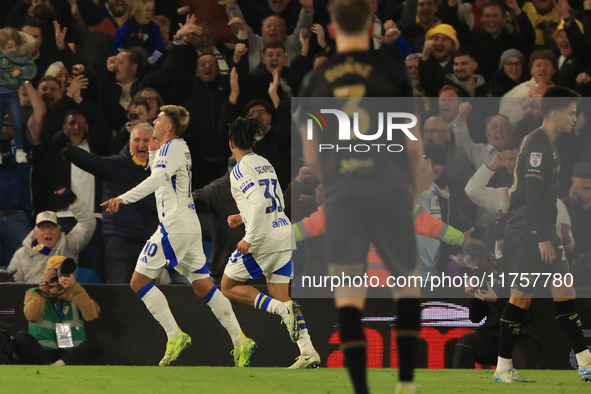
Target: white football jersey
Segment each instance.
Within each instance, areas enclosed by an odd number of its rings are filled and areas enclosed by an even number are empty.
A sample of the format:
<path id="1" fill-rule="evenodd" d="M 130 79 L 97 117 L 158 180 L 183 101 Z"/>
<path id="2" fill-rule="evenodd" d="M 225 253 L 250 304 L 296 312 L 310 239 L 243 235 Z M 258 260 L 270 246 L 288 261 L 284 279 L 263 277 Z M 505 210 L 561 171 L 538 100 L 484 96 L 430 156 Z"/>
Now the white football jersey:
<path id="1" fill-rule="evenodd" d="M 264 158 L 251 152 L 243 156 L 233 169 L 230 178 L 232 195 L 236 202 L 246 228 L 244 240 L 252 245 L 249 251 L 251 253 L 271 253 L 293 249 L 291 224 L 284 212 L 284 201 L 282 191 L 273 166 Z"/>
<path id="2" fill-rule="evenodd" d="M 140 200 L 151 193 L 155 193 L 157 209 L 160 223 L 162 228 L 156 231 L 164 233 L 196 233 L 201 234 L 201 229 L 191 192 L 191 183 L 192 163 L 189 149 L 185 141 L 179 138 L 174 138 L 162 145 L 158 151 L 150 152 L 150 161 L 151 175 L 141 183 L 121 196 L 124 204 L 129 204 Z"/>

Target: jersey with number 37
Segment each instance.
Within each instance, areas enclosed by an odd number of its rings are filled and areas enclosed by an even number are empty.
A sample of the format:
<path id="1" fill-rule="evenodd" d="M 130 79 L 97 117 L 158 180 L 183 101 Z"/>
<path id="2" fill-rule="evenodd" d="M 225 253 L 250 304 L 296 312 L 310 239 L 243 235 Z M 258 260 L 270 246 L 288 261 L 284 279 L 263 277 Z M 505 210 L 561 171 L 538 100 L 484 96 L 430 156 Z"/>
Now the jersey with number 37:
<path id="1" fill-rule="evenodd" d="M 274 168 L 265 158 L 250 152 L 244 156 L 235 166 L 230 176 L 232 195 L 236 202 L 246 228 L 245 241 L 251 244 L 249 253 L 270 253 L 288 250 L 292 250 L 292 226 L 284 211 L 284 198 Z"/>
<path id="2" fill-rule="evenodd" d="M 185 141 L 179 138 L 170 140 L 161 146 L 159 150 L 150 153 L 150 161 L 151 175 L 141 183 L 120 197 L 125 205 L 138 201 L 153 192 L 155 193 L 157 207 L 160 224 L 167 233 L 201 233 L 201 226 L 196 213 L 191 191 L 191 181 L 192 163 L 189 149 Z"/>

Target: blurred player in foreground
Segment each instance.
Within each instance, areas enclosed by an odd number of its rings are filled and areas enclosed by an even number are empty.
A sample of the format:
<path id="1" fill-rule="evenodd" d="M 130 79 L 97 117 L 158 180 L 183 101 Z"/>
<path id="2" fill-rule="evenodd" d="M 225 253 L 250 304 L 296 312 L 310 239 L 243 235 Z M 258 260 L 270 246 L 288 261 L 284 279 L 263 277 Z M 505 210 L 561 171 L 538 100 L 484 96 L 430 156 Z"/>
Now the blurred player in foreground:
<path id="1" fill-rule="evenodd" d="M 422 141 L 417 127 L 411 129 L 414 136 L 411 141 L 401 132 L 393 133 L 391 142 L 387 140 L 385 134 L 371 143 L 400 144 L 404 149 L 397 153 L 373 151 L 360 154 L 345 150 L 331 150 L 319 153 L 319 143 L 338 145 L 338 132 L 315 132 L 312 140 L 307 140 L 306 131 L 302 133 L 305 159 L 315 175 L 325 183 L 326 201 L 326 242 L 329 259 L 328 275 L 362 276 L 366 272 L 365 257 L 373 241 L 392 276 L 418 276 L 416 247 L 413 223 L 413 199 L 416 193 L 417 170 L 422 154 Z M 415 113 L 412 106 L 413 88 L 404 64 L 369 51 L 371 33 L 373 32 L 372 13 L 366 0 L 333 0 L 328 7 L 332 22 L 328 29 L 336 40 L 338 53 L 307 76 L 300 91 L 301 97 L 350 97 L 343 106 L 343 110 L 353 104 L 371 113 L 372 107 L 363 97 L 382 97 L 381 104 L 387 104 L 390 98 L 405 98 L 390 111 Z M 335 288 L 335 301 L 339 317 L 341 345 L 355 394 L 368 393 L 366 377 L 366 343 L 361 320 L 367 294 L 366 287 L 343 287 Z M 418 342 L 420 325 L 420 290 L 415 283 L 394 291 L 398 312 L 396 338 L 400 370 L 396 393 L 416 393 L 413 381 L 416 347 Z M 394 27 L 388 27 L 385 35 L 399 34 Z"/>

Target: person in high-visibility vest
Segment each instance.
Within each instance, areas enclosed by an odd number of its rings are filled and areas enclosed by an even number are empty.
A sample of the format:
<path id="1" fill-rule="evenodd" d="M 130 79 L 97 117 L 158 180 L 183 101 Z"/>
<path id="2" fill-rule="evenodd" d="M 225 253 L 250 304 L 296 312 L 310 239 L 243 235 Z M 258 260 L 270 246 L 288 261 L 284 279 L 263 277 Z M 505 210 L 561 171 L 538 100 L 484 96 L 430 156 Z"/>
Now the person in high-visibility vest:
<path id="1" fill-rule="evenodd" d="M 38 287 L 27 290 L 24 303 L 24 313 L 29 323 L 28 332 L 22 331 L 17 333 L 14 342 L 16 352 L 21 362 L 25 364 L 45 365 L 49 364 L 57 366 L 72 365 L 88 365 L 93 363 L 102 352 L 102 344 L 99 337 L 87 338 L 84 327 L 84 322 L 96 319 L 100 313 L 100 308 L 96 302 L 90 298 L 86 291 L 76 280 L 73 272 L 67 272 L 64 268 L 68 265 L 72 266 L 72 271 L 76 268 L 74 261 L 63 256 L 54 256 L 48 260 L 42 283 Z"/>

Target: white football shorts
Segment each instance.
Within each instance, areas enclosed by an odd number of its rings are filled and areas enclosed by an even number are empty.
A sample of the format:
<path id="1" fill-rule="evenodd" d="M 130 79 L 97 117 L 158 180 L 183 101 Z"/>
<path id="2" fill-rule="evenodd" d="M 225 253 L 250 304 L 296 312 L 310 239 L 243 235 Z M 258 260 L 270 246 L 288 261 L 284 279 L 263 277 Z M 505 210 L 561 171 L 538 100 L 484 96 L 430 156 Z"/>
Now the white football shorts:
<path id="1" fill-rule="evenodd" d="M 237 251 L 233 252 L 225 268 L 224 274 L 232 279 L 240 282 L 244 282 L 249 279 L 258 279 L 262 273 L 266 277 L 268 283 L 289 283 L 293 276 L 292 250 L 287 250 L 278 252 L 260 254 L 256 253 L 243 255 Z"/>
<path id="2" fill-rule="evenodd" d="M 135 270 L 136 271 L 152 279 L 156 278 L 164 267 L 169 270 L 173 268 L 188 279 L 192 283 L 193 281 L 210 277 L 205 255 L 203 249 L 201 234 L 180 233 L 170 234 L 158 229 L 147 242 L 138 259 Z"/>

